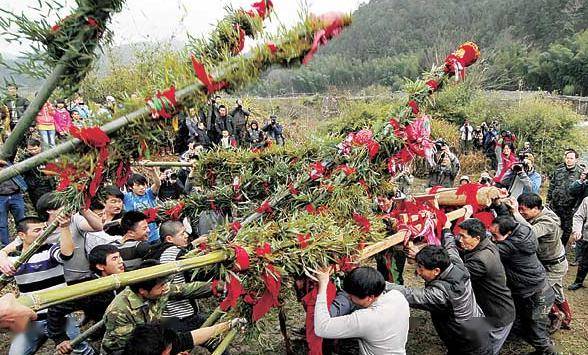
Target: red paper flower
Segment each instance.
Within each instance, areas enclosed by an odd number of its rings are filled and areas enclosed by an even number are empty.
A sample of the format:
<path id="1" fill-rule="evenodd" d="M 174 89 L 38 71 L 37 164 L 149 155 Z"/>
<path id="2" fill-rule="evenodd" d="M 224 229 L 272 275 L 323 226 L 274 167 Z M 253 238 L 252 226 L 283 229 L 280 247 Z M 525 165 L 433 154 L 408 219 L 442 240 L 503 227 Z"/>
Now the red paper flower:
<path id="1" fill-rule="evenodd" d="M 300 248 L 303 249 L 307 247 L 308 245 L 308 241 L 309 241 L 311 237 L 310 233 L 302 234 L 298 233 L 300 234 L 297 234 L 297 240 Z"/>
<path id="2" fill-rule="evenodd" d="M 369 142 L 373 140 L 373 134 L 371 130 L 363 129 L 354 134 L 352 142 L 357 145 L 365 145 L 369 143 Z"/>
<path id="3" fill-rule="evenodd" d="M 236 235 L 238 233 L 242 226 L 240 222 L 239 221 L 235 221 L 231 223 L 231 231 Z"/>
<path id="4" fill-rule="evenodd" d="M 350 167 L 346 164 L 341 164 L 343 165 L 339 165 L 335 170 L 336 171 L 340 170 L 343 171 L 346 176 L 348 176 L 355 173 L 357 170 L 354 168 Z"/>
<path id="5" fill-rule="evenodd" d="M 240 282 L 236 276 L 229 272 L 229 281 L 227 285 L 227 295 L 225 299 L 220 303 L 221 310 L 226 311 L 230 308 L 235 308 L 237 305 L 238 298 L 245 293 L 245 292 Z"/>
<path id="6" fill-rule="evenodd" d="M 99 25 L 98 21 L 94 18 L 90 16 L 88 16 L 86 20 L 86 23 L 91 27 L 99 27 Z"/>
<path id="7" fill-rule="evenodd" d="M 298 190 L 294 187 L 292 183 L 291 183 L 288 185 L 288 189 L 290 193 L 294 196 L 295 196 L 299 195 L 299 190 Z"/>
<path id="8" fill-rule="evenodd" d="M 437 90 L 439 86 L 439 83 L 437 81 L 433 80 L 430 80 L 426 82 L 426 84 L 430 89 L 431 93 L 432 92 L 438 91 Z"/>
<path id="9" fill-rule="evenodd" d="M 408 103 L 408 106 L 410 106 L 414 115 L 417 115 L 420 111 L 419 107 L 416 101 L 412 100 L 411 99 Z"/>
<path id="10" fill-rule="evenodd" d="M 272 210 L 271 206 L 267 200 L 261 204 L 261 206 L 256 209 L 256 212 L 261 213 L 271 213 L 272 211 Z"/>
<path id="11" fill-rule="evenodd" d="M 165 214 L 169 216 L 172 220 L 178 220 L 180 217 L 184 207 L 185 207 L 185 203 L 183 202 L 179 202 L 177 205 L 165 211 Z"/>
<path id="12" fill-rule="evenodd" d="M 149 223 L 153 222 L 157 219 L 158 215 L 158 208 L 154 207 L 156 208 L 150 208 L 143 211 L 147 218 L 147 222 Z"/>
<path id="13" fill-rule="evenodd" d="M 380 146 L 380 145 L 377 141 L 373 140 L 369 141 L 371 142 L 368 142 L 367 146 L 369 158 L 371 160 L 376 156 L 379 150 Z"/>
<path id="14" fill-rule="evenodd" d="M 272 42 L 268 42 L 266 45 L 272 55 L 276 53 L 278 50 L 277 46 Z"/>
<path id="15" fill-rule="evenodd" d="M 346 272 L 351 271 L 357 267 L 357 263 L 353 262 L 351 258 L 347 256 L 342 256 L 337 262 L 339 268 L 342 272 Z"/>
<path id="16" fill-rule="evenodd" d="M 250 263 L 249 256 L 246 250 L 238 245 L 234 245 L 233 247 L 235 254 L 235 267 L 236 271 L 246 271 L 249 267 Z"/>
<path id="17" fill-rule="evenodd" d="M 71 164 L 63 165 L 64 164 L 58 165 L 54 163 L 48 163 L 45 168 L 46 171 L 54 173 L 58 175 L 59 184 L 56 189 L 58 191 L 63 191 L 69 187 L 72 183 L 72 179 L 75 179 L 80 176 L 75 166 Z"/>
<path id="18" fill-rule="evenodd" d="M 321 162 L 316 162 L 309 165 L 311 169 L 310 173 L 310 177 L 313 181 L 318 179 L 324 176 L 326 168 L 326 166 Z"/>
<path id="19" fill-rule="evenodd" d="M 305 207 L 306 212 L 310 214 L 315 215 L 316 213 L 316 209 L 313 204 L 307 204 Z"/>
<path id="20" fill-rule="evenodd" d="M 359 225 L 364 233 L 369 233 L 371 229 L 371 224 L 369 220 L 365 217 L 359 214 L 354 212 L 352 216 L 357 225 Z"/>
<path id="21" fill-rule="evenodd" d="M 262 257 L 267 254 L 270 254 L 271 252 L 271 246 L 269 243 L 265 242 L 263 246 L 255 249 L 255 252 L 258 257 Z"/>
<path id="22" fill-rule="evenodd" d="M 207 72 L 203 64 L 199 62 L 193 54 L 191 54 L 191 59 L 194 70 L 199 80 L 206 86 L 207 94 L 210 95 L 217 91 L 228 87 L 229 83 L 225 81 L 216 82 Z"/>
<path id="23" fill-rule="evenodd" d="M 271 0 L 262 0 L 258 2 L 256 2 L 251 4 L 251 7 L 256 11 L 258 16 L 264 19 L 268 16 L 271 11 L 273 7 L 273 4 Z M 247 12 L 250 13 L 251 15 L 251 12 Z"/>

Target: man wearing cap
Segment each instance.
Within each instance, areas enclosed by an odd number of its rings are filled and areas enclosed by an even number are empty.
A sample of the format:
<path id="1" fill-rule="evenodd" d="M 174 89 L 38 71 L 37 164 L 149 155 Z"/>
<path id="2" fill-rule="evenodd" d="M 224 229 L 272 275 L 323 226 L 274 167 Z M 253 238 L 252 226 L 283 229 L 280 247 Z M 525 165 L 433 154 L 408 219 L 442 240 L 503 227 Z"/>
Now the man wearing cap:
<path id="1" fill-rule="evenodd" d="M 282 124 L 277 123 L 277 116 L 271 114 L 270 121 L 265 124 L 262 130 L 267 133 L 269 138 L 273 140 L 276 144 L 280 145 L 284 145 L 283 128 Z"/>
<path id="2" fill-rule="evenodd" d="M 521 163 L 514 164 L 506 173 L 501 181 L 496 185 L 500 187 L 507 188 L 510 194 L 510 196 L 516 199 L 523 193 L 539 193 L 542 180 L 541 175 L 534 170 L 534 156 L 529 152 Z"/>

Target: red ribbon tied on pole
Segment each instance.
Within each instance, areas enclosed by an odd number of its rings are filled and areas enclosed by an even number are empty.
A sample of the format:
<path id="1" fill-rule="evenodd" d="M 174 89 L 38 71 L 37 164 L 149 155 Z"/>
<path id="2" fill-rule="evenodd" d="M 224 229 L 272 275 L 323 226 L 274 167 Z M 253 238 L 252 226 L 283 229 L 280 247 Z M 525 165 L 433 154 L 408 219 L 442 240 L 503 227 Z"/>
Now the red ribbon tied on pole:
<path id="1" fill-rule="evenodd" d="M 445 62 L 445 66 L 444 71 L 451 76 L 455 74 L 456 80 L 464 79 L 465 75 L 465 69 L 476 62 L 480 56 L 479 47 L 475 43 L 471 42 L 467 42 L 459 46 L 457 50 L 446 57 Z"/>
<path id="2" fill-rule="evenodd" d="M 194 71 L 200 81 L 204 84 L 209 95 L 215 92 L 228 87 L 229 83 L 225 81 L 216 82 L 207 72 L 203 64 L 197 60 L 193 53 L 191 55 L 191 59 Z"/>

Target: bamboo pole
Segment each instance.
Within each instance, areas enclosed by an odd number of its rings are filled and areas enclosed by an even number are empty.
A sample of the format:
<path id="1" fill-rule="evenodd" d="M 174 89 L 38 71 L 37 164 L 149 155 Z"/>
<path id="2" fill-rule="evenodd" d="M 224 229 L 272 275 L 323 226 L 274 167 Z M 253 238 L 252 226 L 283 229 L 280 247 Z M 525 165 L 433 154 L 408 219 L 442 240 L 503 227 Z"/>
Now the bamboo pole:
<path id="1" fill-rule="evenodd" d="M 83 143 L 78 138 L 73 138 L 53 148 L 40 153 L 0 171 L 0 183 L 59 157 L 60 156 L 72 152 Z M 99 127 L 110 137 L 122 128 L 141 119 L 150 117 L 151 113 L 147 106 L 133 112 L 113 120 Z M 197 93 L 205 92 L 205 86 L 199 82 L 176 91 L 176 103 L 181 104 L 187 99 Z M 236 63 L 231 66 L 227 67 L 212 73 L 212 76 L 219 81 L 237 71 L 241 68 L 241 63 Z M 310 33 L 299 32 L 297 39 L 304 40 L 308 40 Z M 245 55 L 245 58 L 255 59 L 250 55 Z M 275 58 L 275 61 L 279 61 L 284 58 Z M 279 45 L 285 45 L 289 42 L 284 42 Z"/>
<path id="2" fill-rule="evenodd" d="M 224 312 L 219 308 L 221 307 L 217 307 L 209 316 L 205 321 L 199 328 L 203 328 L 211 326 L 216 323 L 225 312 Z"/>
<path id="3" fill-rule="evenodd" d="M 60 63 L 56 66 L 51 74 L 44 83 L 33 100 L 29 105 L 10 134 L 8 136 L 1 148 L 0 155 L 0 159 L 9 160 L 15 155 L 17 147 L 24 137 L 28 129 L 34 121 L 37 115 L 45 103 L 59 84 L 61 78 L 65 72 L 67 67 L 66 63 L 67 61 L 66 56 L 63 56 Z"/>
<path id="4" fill-rule="evenodd" d="M 43 245 L 50 235 L 56 230 L 59 225 L 58 217 L 48 225 L 40 236 L 31 244 L 27 250 L 23 252 L 13 264 L 13 268 L 16 270 L 25 263 L 34 255 L 41 245 Z M 3 273 L 0 277 L 0 291 L 11 281 L 12 277 L 7 276 Z M 63 211 L 59 214 L 62 215 Z"/>
<path id="5" fill-rule="evenodd" d="M 141 269 L 108 276 L 95 280 L 88 281 L 58 289 L 36 292 L 31 294 L 19 296 L 17 300 L 22 304 L 36 311 L 65 302 L 74 300 L 127 286 L 132 284 L 159 277 L 163 277 L 200 267 L 217 263 L 227 260 L 232 257 L 231 253 L 223 250 L 217 250 L 202 256 L 194 257 Z"/>
<path id="6" fill-rule="evenodd" d="M 82 333 L 80 334 L 70 342 L 71 347 L 74 348 L 81 343 L 86 340 L 95 333 L 101 329 L 104 325 L 104 321 L 103 319 L 98 322 L 97 322 L 92 326 Z"/>
<path id="7" fill-rule="evenodd" d="M 220 355 L 225 351 L 236 336 L 238 331 L 237 329 L 231 329 L 227 334 L 219 345 L 214 351 L 211 355 Z"/>
<path id="8" fill-rule="evenodd" d="M 171 161 L 165 162 L 167 161 L 151 161 L 147 162 L 138 162 L 132 165 L 146 167 L 192 167 L 193 165 L 194 164 L 187 162 Z"/>

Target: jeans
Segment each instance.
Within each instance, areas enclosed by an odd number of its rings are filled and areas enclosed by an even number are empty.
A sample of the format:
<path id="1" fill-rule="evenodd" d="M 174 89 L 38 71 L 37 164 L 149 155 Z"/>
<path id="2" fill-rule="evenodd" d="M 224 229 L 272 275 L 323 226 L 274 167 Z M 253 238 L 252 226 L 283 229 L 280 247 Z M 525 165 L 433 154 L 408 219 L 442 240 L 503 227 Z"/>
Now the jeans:
<path id="1" fill-rule="evenodd" d="M 23 195 L 20 193 L 10 195 L 0 195 L 0 241 L 3 245 L 7 245 L 10 241 L 9 242 L 8 227 L 8 212 L 10 211 L 16 223 L 25 217 L 25 205 Z"/>
<path id="2" fill-rule="evenodd" d="M 43 345 L 48 338 L 47 324 L 47 320 L 32 321 L 29 328 L 25 333 L 19 334 L 15 337 L 10 346 L 9 355 L 32 355 Z M 70 315 L 67 321 L 67 334 L 70 339 L 73 339 L 80 334 L 79 328 L 76 324 L 74 317 Z M 94 353 L 93 349 L 85 342 L 83 342 L 74 348 L 74 354 L 90 355 Z"/>
<path id="3" fill-rule="evenodd" d="M 42 141 L 43 145 L 43 150 L 44 150 L 55 147 L 56 143 L 56 134 L 55 130 L 39 130 L 40 137 Z"/>
<path id="4" fill-rule="evenodd" d="M 554 350 L 548 332 L 548 327 L 550 323 L 548 316 L 555 299 L 555 294 L 552 287 L 547 284 L 544 288 L 527 297 L 522 297 L 517 295 L 513 295 L 517 315 L 520 319 L 522 335 L 525 340 L 536 349 L 537 352 L 543 354 L 554 354 Z"/>
<path id="5" fill-rule="evenodd" d="M 498 355 L 502 347 L 508 336 L 513 325 L 512 321 L 511 323 L 505 326 L 498 328 L 492 328 L 490 331 L 490 341 L 493 355 Z"/>

